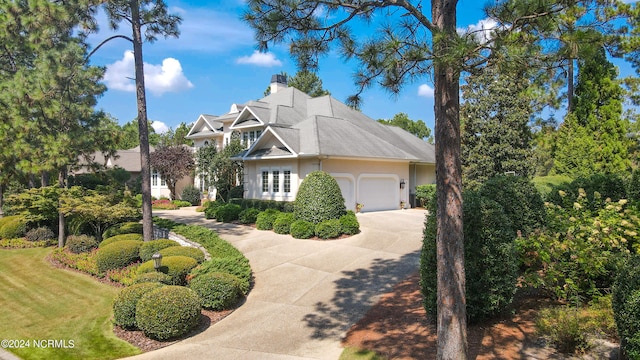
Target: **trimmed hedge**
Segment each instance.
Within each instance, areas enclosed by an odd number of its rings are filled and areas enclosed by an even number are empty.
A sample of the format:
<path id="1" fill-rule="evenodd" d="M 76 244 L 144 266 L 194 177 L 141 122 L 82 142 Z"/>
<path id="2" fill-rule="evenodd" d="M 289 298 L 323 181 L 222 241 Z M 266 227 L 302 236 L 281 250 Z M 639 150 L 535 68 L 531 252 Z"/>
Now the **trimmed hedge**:
<path id="1" fill-rule="evenodd" d="M 199 322 L 201 313 L 201 300 L 196 292 L 188 288 L 180 286 L 164 286 L 151 291 L 143 295 L 138 302 L 136 312 L 136 323 L 146 336 L 160 340 L 165 340 L 177 337 L 185 334 L 192 329 L 196 327 Z"/>
<path id="2" fill-rule="evenodd" d="M 214 258 L 201 264 L 191 271 L 190 275 L 194 277 L 198 277 L 208 273 L 227 273 L 236 276 L 240 282 L 240 289 L 243 294 L 247 294 L 250 288 L 251 278 L 252 275 L 248 260 L 244 257 L 226 257 L 224 258 Z"/>
<path id="3" fill-rule="evenodd" d="M 339 219 L 340 223 L 340 233 L 348 235 L 354 235 L 360 233 L 359 223 L 358 219 L 353 211 L 349 210 L 346 215 L 344 215 Z"/>
<path id="4" fill-rule="evenodd" d="M 164 284 L 171 285 L 172 280 L 171 276 L 168 275 L 161 272 L 151 272 L 142 274 L 136 276 L 134 283 L 142 283 L 151 282 L 160 283 Z"/>
<path id="5" fill-rule="evenodd" d="M 124 241 L 132 241 L 130 240 L 142 242 L 143 238 L 142 234 L 119 234 L 121 235 L 117 235 L 104 239 L 99 245 L 100 248 L 113 243 L 115 242 Z"/>
<path id="6" fill-rule="evenodd" d="M 240 287 L 240 280 L 235 276 L 229 273 L 213 272 L 198 276 L 191 280 L 189 287 L 197 293 L 202 301 L 202 307 L 208 309 L 219 311 L 233 308 L 236 305 L 242 294 Z"/>
<path id="7" fill-rule="evenodd" d="M 146 282 L 132 285 L 121 290 L 115 298 L 113 303 L 114 319 L 114 323 L 126 329 L 137 329 L 136 316 L 136 310 L 138 302 L 143 295 L 164 285 L 158 282 Z"/>
<path id="8" fill-rule="evenodd" d="M 614 312 L 614 316 L 621 343 L 621 349 L 627 359 L 636 359 L 640 358 L 640 256 L 634 256 L 629 259 L 627 263 L 619 269 L 618 274 L 613 286 L 612 307 Z"/>
<path id="9" fill-rule="evenodd" d="M 239 205 L 233 204 L 227 204 L 217 208 L 216 215 L 216 220 L 222 222 L 231 222 L 237 220 L 242 209 Z"/>
<path id="10" fill-rule="evenodd" d="M 341 233 L 341 224 L 339 219 L 333 219 L 327 220 L 321 222 L 316 225 L 315 230 L 315 235 L 322 239 L 337 238 Z"/>
<path id="11" fill-rule="evenodd" d="M 256 221 L 256 228 L 259 230 L 273 230 L 273 225 L 275 221 L 280 213 L 278 210 L 272 209 L 268 209 L 258 214 Z"/>
<path id="12" fill-rule="evenodd" d="M 142 241 L 132 240 L 125 240 L 121 241 L 118 241 L 99 248 L 96 254 L 96 262 L 99 272 L 105 272 L 112 269 L 122 268 L 139 260 L 139 250 L 142 245 Z"/>
<path id="13" fill-rule="evenodd" d="M 176 247 L 181 245 L 179 243 L 173 240 L 165 239 L 159 239 L 155 240 L 144 242 L 140 248 L 139 254 L 142 261 L 146 261 L 150 260 L 154 253 L 158 252 L 163 249 L 171 247 Z"/>
<path id="14" fill-rule="evenodd" d="M 170 256 L 162 258 L 161 267 L 157 270 L 170 276 L 172 285 L 186 285 L 186 277 L 192 269 L 198 265 L 196 260 L 187 256 Z M 156 272 L 154 265 L 154 261 L 150 260 L 140 265 L 137 270 L 137 274 L 139 275 L 151 272 Z"/>
<path id="15" fill-rule="evenodd" d="M 293 212 L 293 203 L 291 202 L 270 200 L 255 199 L 233 198 L 229 202 L 233 204 L 240 205 L 242 209 L 246 209 L 253 208 L 262 211 L 269 209 L 274 209 L 283 212 Z"/>
<path id="16" fill-rule="evenodd" d="M 290 233 L 294 238 L 299 239 L 307 239 L 313 237 L 315 234 L 315 224 L 307 221 L 301 220 L 296 220 L 291 224 L 290 229 Z"/>
<path id="17" fill-rule="evenodd" d="M 277 215 L 276 219 L 273 224 L 273 229 L 275 233 L 280 234 L 290 234 L 290 228 L 291 224 L 295 221 L 294 213 L 281 213 Z"/>
<path id="18" fill-rule="evenodd" d="M 0 228 L 0 239 L 11 239 L 20 238 L 24 236 L 26 232 L 27 226 L 27 222 L 25 218 L 21 215 L 16 215 L 3 218 L 3 222 Z"/>
<path id="19" fill-rule="evenodd" d="M 248 208 L 243 210 L 242 210 L 240 214 L 239 215 L 239 219 L 242 224 L 252 224 L 256 223 L 257 217 L 260 212 L 262 212 L 258 209 L 254 208 Z"/>
<path id="20" fill-rule="evenodd" d="M 66 240 L 66 245 L 69 250 L 73 253 L 77 254 L 87 252 L 89 252 L 98 247 L 98 242 L 95 237 L 86 235 L 69 235 Z"/>
<path id="21" fill-rule="evenodd" d="M 179 256 L 184 256 L 191 257 L 199 263 L 201 263 L 205 260 L 205 256 L 203 252 L 199 249 L 194 247 L 186 246 L 171 246 L 173 247 L 164 248 L 158 252 L 164 257 L 175 256 L 181 255 Z"/>
<path id="22" fill-rule="evenodd" d="M 143 229 L 143 225 L 138 222 L 123 222 L 125 223 L 116 224 L 110 227 L 103 233 L 102 238 L 105 239 L 112 237 L 116 235 L 127 234 L 142 234 Z"/>
<path id="23" fill-rule="evenodd" d="M 318 224 L 326 220 L 338 219 L 342 216 L 346 214 L 345 201 L 343 197 L 339 186 L 336 180 L 328 173 L 321 171 L 314 171 L 307 175 L 302 182 L 296 196 L 294 208 L 294 212 L 296 219 L 304 220 Z"/>

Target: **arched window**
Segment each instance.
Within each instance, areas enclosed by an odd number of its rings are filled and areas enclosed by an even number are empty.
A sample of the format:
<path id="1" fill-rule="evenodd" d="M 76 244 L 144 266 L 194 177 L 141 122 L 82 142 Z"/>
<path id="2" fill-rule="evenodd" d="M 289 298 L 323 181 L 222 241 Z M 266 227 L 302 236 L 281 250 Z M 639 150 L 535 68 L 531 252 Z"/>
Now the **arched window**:
<path id="1" fill-rule="evenodd" d="M 204 141 L 204 146 L 209 146 L 209 141 L 207 140 Z"/>

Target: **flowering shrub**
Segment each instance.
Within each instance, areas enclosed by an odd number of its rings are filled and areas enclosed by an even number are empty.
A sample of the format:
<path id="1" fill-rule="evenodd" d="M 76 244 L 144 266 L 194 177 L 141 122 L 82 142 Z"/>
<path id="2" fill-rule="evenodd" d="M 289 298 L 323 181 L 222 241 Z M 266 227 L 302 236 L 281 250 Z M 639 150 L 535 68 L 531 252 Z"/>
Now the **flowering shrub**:
<path id="1" fill-rule="evenodd" d="M 137 276 L 137 270 L 141 263 L 137 262 L 122 268 L 114 269 L 106 271 L 106 277 L 110 280 L 121 284 L 127 286 L 134 284 L 136 280 Z"/>
<path id="2" fill-rule="evenodd" d="M 26 248 L 45 247 L 57 244 L 57 239 L 53 239 L 37 241 L 29 241 L 24 238 L 16 238 L 14 239 L 0 239 L 0 248 Z"/>
<path id="3" fill-rule="evenodd" d="M 96 257 L 97 249 L 90 252 L 75 254 L 64 248 L 58 248 L 53 251 L 51 255 L 52 260 L 56 261 L 68 267 L 76 269 L 94 276 L 103 277 L 104 274 L 101 274 L 98 270 L 95 258 Z"/>
<path id="4" fill-rule="evenodd" d="M 174 210 L 179 208 L 179 206 L 173 203 L 168 199 L 159 199 L 161 200 L 156 200 L 152 201 L 152 208 L 158 210 Z"/>

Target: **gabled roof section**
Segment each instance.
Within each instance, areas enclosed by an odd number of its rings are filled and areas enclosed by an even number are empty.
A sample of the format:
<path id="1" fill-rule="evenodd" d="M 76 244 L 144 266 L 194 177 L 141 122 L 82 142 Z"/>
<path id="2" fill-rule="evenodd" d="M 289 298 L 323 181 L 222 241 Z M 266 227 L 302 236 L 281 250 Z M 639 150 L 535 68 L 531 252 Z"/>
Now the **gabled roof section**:
<path id="1" fill-rule="evenodd" d="M 268 126 L 258 139 L 247 151 L 243 157 L 244 160 L 251 159 L 274 158 L 281 158 L 296 157 L 299 146 L 299 139 L 298 130 L 289 128 L 284 128 Z M 284 138 L 289 140 L 285 142 Z"/>
<path id="2" fill-rule="evenodd" d="M 256 103 L 245 107 L 236 118 L 232 124 L 230 128 L 235 129 L 259 126 L 263 126 L 267 123 L 270 116 L 270 110 L 268 107 L 258 103 Z"/>
<path id="3" fill-rule="evenodd" d="M 217 133 L 222 133 L 223 123 L 219 121 L 220 117 L 212 115 L 201 114 L 195 123 L 191 128 L 189 132 L 185 137 L 186 138 L 191 139 L 211 136 Z"/>

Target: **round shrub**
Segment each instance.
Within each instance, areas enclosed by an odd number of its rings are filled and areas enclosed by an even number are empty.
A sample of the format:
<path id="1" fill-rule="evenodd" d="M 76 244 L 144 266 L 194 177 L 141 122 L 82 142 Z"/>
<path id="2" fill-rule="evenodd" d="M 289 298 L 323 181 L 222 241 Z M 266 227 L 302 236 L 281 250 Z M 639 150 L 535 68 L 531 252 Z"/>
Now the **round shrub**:
<path id="1" fill-rule="evenodd" d="M 239 221 L 243 224 L 252 224 L 256 223 L 257 217 L 260 212 L 260 210 L 255 208 L 248 208 L 243 210 L 242 210 L 239 215 Z"/>
<path id="2" fill-rule="evenodd" d="M 124 223 L 116 224 L 108 228 L 102 235 L 103 239 L 107 239 L 116 235 L 127 234 L 142 234 L 143 226 L 140 222 L 126 222 Z"/>
<path id="3" fill-rule="evenodd" d="M 237 303 L 242 293 L 240 289 L 240 280 L 232 274 L 216 272 L 212 272 L 198 276 L 191 280 L 189 287 L 199 295 L 202 301 L 202 307 L 208 309 L 219 311 L 233 308 Z"/>
<path id="4" fill-rule="evenodd" d="M 163 286 L 163 284 L 156 282 L 146 282 L 132 285 L 121 290 L 115 298 L 113 303 L 114 319 L 114 323 L 126 329 L 137 329 L 136 318 L 136 309 L 139 299 L 145 294 L 153 290 Z"/>
<path id="5" fill-rule="evenodd" d="M 142 242 L 143 238 L 142 234 L 119 234 L 121 235 L 117 235 L 104 239 L 101 243 L 100 241 L 99 247 L 103 247 L 110 244 L 120 241 L 132 241 L 130 240 Z"/>
<path id="6" fill-rule="evenodd" d="M 170 285 L 172 280 L 170 276 L 161 272 L 151 272 L 142 274 L 136 276 L 134 283 L 141 283 L 152 282 L 165 284 Z"/>
<path id="7" fill-rule="evenodd" d="M 338 219 L 346 213 L 345 202 L 338 184 L 336 180 L 326 172 L 320 171 L 314 171 L 307 175 L 302 182 L 296 196 L 294 208 L 294 214 L 297 219 L 308 221 L 317 224 L 325 220 Z"/>
<path id="8" fill-rule="evenodd" d="M 69 235 L 66 240 L 66 245 L 69 250 L 70 251 L 76 254 L 87 252 L 89 252 L 94 249 L 98 247 L 98 243 L 95 237 L 90 236 L 86 235 Z"/>
<path id="9" fill-rule="evenodd" d="M 201 263 L 205 260 L 205 256 L 203 252 L 199 249 L 194 247 L 186 246 L 171 246 L 173 247 L 164 248 L 158 252 L 164 257 L 175 256 L 181 255 L 179 256 L 185 256 L 190 257 L 194 259 L 199 263 Z"/>
<path id="10" fill-rule="evenodd" d="M 268 209 L 258 214 L 256 221 L 256 228 L 259 230 L 273 230 L 273 225 L 277 217 L 280 212 L 274 209 Z"/>
<path id="11" fill-rule="evenodd" d="M 640 256 L 633 256 L 619 270 L 612 289 L 612 306 L 617 329 L 620 338 L 622 351 L 626 354 L 628 359 L 635 359 L 640 358 Z"/>
<path id="12" fill-rule="evenodd" d="M 40 227 L 29 230 L 25 235 L 26 240 L 31 241 L 42 241 L 51 239 L 55 238 L 55 235 L 52 230 L 47 227 Z"/>
<path id="13" fill-rule="evenodd" d="M 239 205 L 233 204 L 228 204 L 218 207 L 216 214 L 216 220 L 222 222 L 231 222 L 237 220 L 242 209 Z"/>
<path id="14" fill-rule="evenodd" d="M 273 224 L 273 229 L 275 233 L 280 234 L 290 234 L 290 227 L 293 222 L 295 218 L 293 213 L 280 213 L 276 218 Z"/>
<path id="15" fill-rule="evenodd" d="M 202 197 L 201 193 L 199 189 L 192 185 L 187 185 L 183 190 L 181 197 L 181 199 L 190 203 L 191 205 L 195 206 L 200 205 L 201 197 Z"/>
<path id="16" fill-rule="evenodd" d="M 180 286 L 163 286 L 147 293 L 142 296 L 137 304 L 136 315 L 136 321 L 138 328 L 142 330 L 146 336 L 160 340 L 165 340 L 177 337 L 185 334 L 196 326 L 199 322 L 201 311 L 201 300 L 196 292 L 188 288 Z"/>
<path id="17" fill-rule="evenodd" d="M 171 247 L 176 247 L 181 245 L 177 242 L 172 240 L 166 239 L 159 239 L 155 240 L 149 241 L 143 243 L 140 249 L 139 255 L 142 261 L 146 261 L 150 260 L 153 254 L 163 249 Z"/>
<path id="18" fill-rule="evenodd" d="M 290 233 L 294 238 L 299 239 L 307 239 L 313 237 L 315 234 L 315 224 L 304 220 L 296 220 L 291 224 L 290 229 Z"/>
<path id="19" fill-rule="evenodd" d="M 23 216 L 19 215 L 16 215 L 7 217 L 8 219 L 3 221 L 3 224 L 0 228 L 0 239 L 11 239 L 20 238 L 24 236 L 26 231 L 27 226 L 27 221 Z"/>
<path id="20" fill-rule="evenodd" d="M 170 256 L 162 258 L 161 267 L 157 270 L 170 276 L 172 285 L 186 285 L 186 275 L 198 264 L 196 260 L 190 257 L 184 256 Z M 138 267 L 137 274 L 139 275 L 151 272 L 156 272 L 154 265 L 154 261 L 147 261 Z"/>
<path id="21" fill-rule="evenodd" d="M 197 277 L 209 273 L 226 273 L 234 275 L 240 282 L 240 289 L 243 294 L 247 294 L 250 287 L 252 273 L 251 272 L 251 268 L 248 261 L 245 257 L 239 256 L 241 257 L 234 257 L 214 258 L 203 263 L 198 266 L 191 271 L 190 276 Z"/>
<path id="22" fill-rule="evenodd" d="M 340 235 L 341 225 L 339 219 L 332 219 L 330 220 L 326 220 L 321 222 L 315 226 L 315 233 L 319 238 L 324 239 L 335 238 Z"/>
<path id="23" fill-rule="evenodd" d="M 348 235 L 353 235 L 359 233 L 359 222 L 354 212 L 350 210 L 344 215 L 339 219 L 340 223 L 340 233 Z"/>
<path id="24" fill-rule="evenodd" d="M 102 272 L 113 269 L 122 268 L 139 260 L 139 249 L 142 245 L 142 241 L 130 240 L 122 240 L 99 248 L 96 254 L 96 263 L 99 271 Z"/>
<path id="25" fill-rule="evenodd" d="M 215 201 L 210 201 L 205 203 L 205 208 L 204 212 L 206 220 L 207 219 L 216 219 L 217 217 L 217 212 L 218 208 L 222 206 L 223 204 L 219 202 Z"/>

